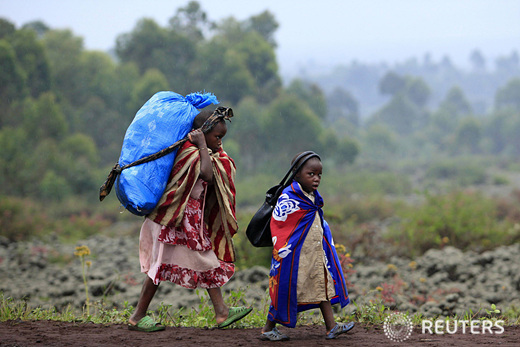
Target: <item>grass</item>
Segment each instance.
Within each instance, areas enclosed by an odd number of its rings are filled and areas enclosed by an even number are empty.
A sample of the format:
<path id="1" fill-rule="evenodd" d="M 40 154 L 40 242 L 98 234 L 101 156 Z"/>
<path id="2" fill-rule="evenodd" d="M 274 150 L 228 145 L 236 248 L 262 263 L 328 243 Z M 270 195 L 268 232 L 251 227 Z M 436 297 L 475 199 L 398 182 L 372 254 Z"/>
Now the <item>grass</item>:
<path id="1" fill-rule="evenodd" d="M 31 307 L 26 301 L 9 298 L 0 293 L 0 322 L 18 320 L 27 321 L 36 320 L 40 321 L 49 320 L 53 321 L 104 324 L 126 324 L 134 308 L 125 301 L 123 308 L 119 310 L 107 307 L 102 302 L 92 302 L 90 314 L 85 309 L 81 312 L 68 307 L 59 312 L 55 307 L 46 308 L 38 307 Z M 147 312 L 150 316 L 164 325 L 172 327 L 183 327 L 210 328 L 216 326 L 212 305 L 207 293 L 201 294 L 197 290 L 200 300 L 199 306 L 189 309 L 183 308 L 174 310 L 168 305 L 163 303 L 154 311 Z M 342 322 L 355 321 L 369 327 L 382 325 L 387 317 L 394 311 L 380 301 L 358 306 L 355 302 L 351 303 L 353 310 L 343 310 L 335 315 L 337 321 Z M 476 312 L 470 311 L 461 316 L 426 318 L 420 314 L 408 315 L 414 325 L 420 326 L 423 319 L 433 320 L 438 319 L 461 321 L 466 320 L 503 320 L 505 326 L 520 324 L 520 308 L 512 307 L 504 312 L 499 311 L 495 306 L 488 309 L 482 309 Z M 251 313 L 232 327 L 236 328 L 260 328 L 264 325 L 268 309 L 268 300 L 263 300 L 259 307 L 255 307 Z M 318 310 L 312 310 L 299 314 L 298 325 L 323 325 L 324 323 Z M 232 292 L 226 302 L 230 306 L 249 305 L 243 292 Z"/>

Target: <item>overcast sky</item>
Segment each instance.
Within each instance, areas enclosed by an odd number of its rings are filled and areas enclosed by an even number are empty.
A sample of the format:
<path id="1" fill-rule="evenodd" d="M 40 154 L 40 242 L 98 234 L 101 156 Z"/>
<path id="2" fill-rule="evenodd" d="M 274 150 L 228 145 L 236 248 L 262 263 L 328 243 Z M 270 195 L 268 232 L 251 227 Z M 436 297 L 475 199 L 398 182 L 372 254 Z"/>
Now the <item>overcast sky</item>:
<path id="1" fill-rule="evenodd" d="M 211 20 L 219 20 L 232 16 L 242 21 L 267 9 L 273 13 L 280 24 L 276 37 L 279 47 L 276 54 L 283 73 L 294 70 L 303 63 L 313 62 L 318 65 L 343 63 L 347 64 L 354 60 L 370 63 L 403 61 L 413 56 L 421 59 L 428 51 L 436 62 L 447 54 L 457 66 L 465 66 L 472 50 L 478 48 L 490 61 L 501 55 L 508 55 L 514 50 L 520 52 L 520 0 L 304 0 L 199 0 Z M 54 29 L 71 28 L 76 36 L 83 36 L 86 49 L 107 50 L 114 47 L 116 36 L 132 30 L 138 20 L 144 17 L 152 18 L 163 27 L 179 8 L 186 5 L 189 1 L 158 0 L 0 0 L 0 16 L 9 20 L 19 27 L 29 21 L 41 20 Z"/>

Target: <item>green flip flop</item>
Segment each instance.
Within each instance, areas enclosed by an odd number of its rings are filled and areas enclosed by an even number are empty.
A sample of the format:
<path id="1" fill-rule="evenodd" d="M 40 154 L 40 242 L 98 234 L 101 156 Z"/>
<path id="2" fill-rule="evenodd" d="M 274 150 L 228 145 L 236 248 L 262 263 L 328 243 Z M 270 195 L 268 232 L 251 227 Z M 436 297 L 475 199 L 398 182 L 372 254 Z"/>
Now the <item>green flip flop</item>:
<path id="1" fill-rule="evenodd" d="M 161 325 L 161 324 L 154 321 L 151 317 L 147 316 L 145 316 L 137 322 L 138 323 L 134 325 L 132 324 L 128 324 L 128 328 L 129 330 L 145 332 L 152 332 L 165 330 L 165 326 Z"/>
<path id="2" fill-rule="evenodd" d="M 248 307 L 231 307 L 229 310 L 228 318 L 223 322 L 218 325 L 218 328 L 221 329 L 226 327 L 238 321 L 246 316 L 252 311 L 252 307 L 246 308 Z"/>

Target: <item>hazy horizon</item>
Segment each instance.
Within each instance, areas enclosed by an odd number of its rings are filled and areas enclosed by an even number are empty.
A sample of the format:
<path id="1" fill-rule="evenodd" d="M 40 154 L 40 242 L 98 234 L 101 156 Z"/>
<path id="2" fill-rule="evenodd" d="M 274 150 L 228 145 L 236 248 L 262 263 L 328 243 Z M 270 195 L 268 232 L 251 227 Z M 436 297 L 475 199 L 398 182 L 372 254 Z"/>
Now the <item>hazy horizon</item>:
<path id="1" fill-rule="evenodd" d="M 217 22 L 232 16 L 241 21 L 266 10 L 273 13 L 280 25 L 275 36 L 278 46 L 276 53 L 282 75 L 293 75 L 303 67 L 319 70 L 323 68 L 356 61 L 369 64 L 384 62 L 391 65 L 412 58 L 422 59 L 427 52 L 434 62 L 448 56 L 456 66 L 463 68 L 469 66 L 469 56 L 474 49 L 478 49 L 486 57 L 489 67 L 498 56 L 505 56 L 520 48 L 520 1 L 503 0 L 499 2 L 486 0 L 432 1 L 420 0 L 412 1 L 400 0 L 388 1 L 376 0 L 339 2 L 330 0 L 314 1 L 303 0 L 296 2 L 267 0 L 247 3 L 236 0 L 222 0 L 218 2 L 207 0 L 199 0 L 200 5 L 210 19 Z M 84 1 L 72 0 L 65 2 L 54 0 L 24 0 L 16 2 L 0 0 L 0 16 L 12 22 L 18 27 L 30 21 L 40 20 L 53 29 L 70 28 L 76 36 L 84 37 L 85 49 L 107 51 L 114 47 L 117 36 L 131 31 L 139 19 L 152 17 L 160 26 L 165 26 L 178 9 L 187 5 L 189 1 L 130 1 L 114 0 L 107 2 L 99 0 Z"/>

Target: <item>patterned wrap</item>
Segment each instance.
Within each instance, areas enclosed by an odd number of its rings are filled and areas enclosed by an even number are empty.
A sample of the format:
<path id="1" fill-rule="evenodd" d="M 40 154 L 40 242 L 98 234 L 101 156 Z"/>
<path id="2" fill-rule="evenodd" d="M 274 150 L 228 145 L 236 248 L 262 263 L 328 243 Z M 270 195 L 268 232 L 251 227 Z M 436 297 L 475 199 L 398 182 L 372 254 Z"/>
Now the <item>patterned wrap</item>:
<path id="1" fill-rule="evenodd" d="M 298 304 L 297 293 L 297 281 L 300 252 L 308 232 L 313 223 L 317 210 L 320 217 L 323 230 L 323 248 L 327 262 L 327 268 L 333 278 L 336 295 L 330 300 L 332 305 L 339 303 L 343 307 L 350 303 L 341 264 L 337 255 L 329 226 L 323 218 L 323 200 L 319 193 L 315 190 L 315 203 L 305 196 L 297 183 L 293 181 L 291 185 L 284 189 L 273 212 L 270 225 L 273 241 L 273 252 L 269 280 L 269 291 L 271 302 L 268 319 L 288 327 L 295 327 L 298 312 L 319 307 L 319 304 Z"/>
<path id="2" fill-rule="evenodd" d="M 209 153 L 212 161 L 214 184 L 208 186 L 205 205 L 204 218 L 211 241 L 213 250 L 219 259 L 226 262 L 235 262 L 235 251 L 232 239 L 238 229 L 235 207 L 235 196 L 236 192 L 234 182 L 236 171 L 234 162 L 221 147 L 216 153 Z M 157 206 L 147 217 L 159 224 L 170 227 L 179 227 L 190 195 L 200 173 L 200 155 L 197 147 L 188 141 L 180 149 L 175 160 L 165 191 Z"/>

